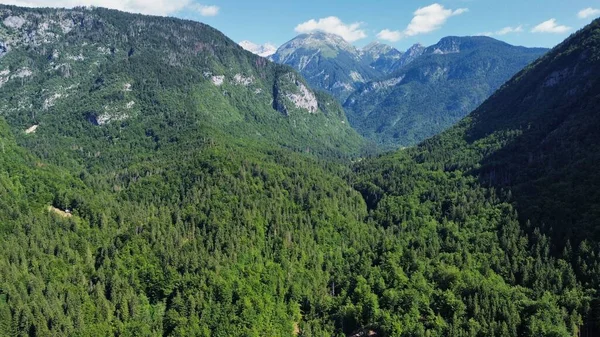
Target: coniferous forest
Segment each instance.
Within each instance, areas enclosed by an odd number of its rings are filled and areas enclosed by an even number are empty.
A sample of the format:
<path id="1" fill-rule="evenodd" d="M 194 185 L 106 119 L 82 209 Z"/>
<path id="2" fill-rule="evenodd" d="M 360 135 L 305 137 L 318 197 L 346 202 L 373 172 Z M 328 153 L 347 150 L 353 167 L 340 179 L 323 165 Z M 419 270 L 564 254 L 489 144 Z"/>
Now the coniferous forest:
<path id="1" fill-rule="evenodd" d="M 379 154 L 375 145 L 361 138 L 349 125 L 341 105 L 327 94 L 311 89 L 296 71 L 249 53 L 211 27 L 193 21 L 140 15 L 99 8 L 31 9 L 0 5 L 0 117 L 0 336 L 514 336 L 593 337 L 600 332 L 600 179 L 597 170 L 600 159 L 600 20 L 594 21 L 517 74 L 460 123 L 415 147 Z"/>

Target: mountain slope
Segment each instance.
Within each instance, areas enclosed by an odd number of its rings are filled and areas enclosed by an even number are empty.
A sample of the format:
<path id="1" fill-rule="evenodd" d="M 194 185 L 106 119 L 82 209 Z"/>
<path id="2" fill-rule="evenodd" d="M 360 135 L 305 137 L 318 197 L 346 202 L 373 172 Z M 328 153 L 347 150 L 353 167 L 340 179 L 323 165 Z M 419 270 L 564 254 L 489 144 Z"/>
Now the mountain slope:
<path id="1" fill-rule="evenodd" d="M 277 51 L 271 58 L 274 62 L 291 66 L 300 72 L 311 86 L 328 92 L 343 102 L 359 85 L 379 76 L 379 72 L 363 62 L 359 51 L 353 46 L 337 35 L 320 32 L 300 35 L 279 47 Z"/>
<path id="2" fill-rule="evenodd" d="M 391 66 L 391 70 L 397 70 L 412 62 L 422 55 L 425 49 L 424 45 L 419 44 L 415 44 L 410 47 L 407 51 L 403 53 L 401 57 Z"/>
<path id="3" fill-rule="evenodd" d="M 403 55 L 403 53 L 392 47 L 376 41 L 369 44 L 360 50 L 362 60 L 374 69 L 385 75 L 395 69 L 394 66 L 400 60 Z"/>
<path id="4" fill-rule="evenodd" d="M 347 156 L 362 142 L 347 124 L 339 103 L 327 95 L 309 90 L 301 77 L 289 67 L 277 65 L 246 52 L 209 26 L 182 20 L 144 16 L 103 9 L 30 9 L 1 6 L 0 34 L 6 52 L 0 59 L 2 77 L 0 131 L 0 263 L 0 335 L 55 336 L 220 336 L 243 335 L 292 336 L 297 328 L 326 336 L 336 329 L 333 319 L 320 317 L 322 308 L 340 306 L 330 301 L 329 284 L 332 275 L 348 274 L 355 264 L 337 265 L 342 256 L 365 250 L 374 230 L 360 221 L 365 209 L 361 197 L 341 178 L 339 161 L 321 163 L 323 157 Z M 319 153 L 319 157 L 302 154 L 299 150 Z"/>
<path id="5" fill-rule="evenodd" d="M 482 181 L 493 186 L 512 188 L 522 215 L 555 235 L 561 250 L 566 240 L 571 238 L 577 243 L 584 239 L 600 242 L 597 224 L 597 205 L 600 201 L 597 189 L 600 185 L 595 169 L 600 159 L 598 153 L 600 142 L 597 132 L 600 121 L 597 108 L 600 97 L 600 46 L 600 21 L 596 20 L 590 25 L 571 37 L 517 75 L 455 128 L 423 144 L 432 151 L 425 158 L 440 156 L 443 151 L 445 157 L 455 159 L 453 165 L 446 161 L 446 165 L 452 165 L 464 170 L 472 170 L 481 176 Z M 454 148 L 441 146 L 451 136 Z"/>
<path id="6" fill-rule="evenodd" d="M 452 125 L 476 107 L 506 80 L 543 53 L 544 49 L 516 47 L 487 37 L 446 37 L 437 44 L 424 49 L 422 55 L 393 74 L 386 78 L 365 84 L 362 88 L 349 97 L 344 105 L 353 126 L 362 134 L 389 148 L 412 145 L 437 133 Z"/>
<path id="7" fill-rule="evenodd" d="M 501 265 L 494 268 L 494 262 L 484 263 L 509 283 L 531 289 L 533 296 L 546 303 L 554 302 L 549 297 L 556 296 L 555 303 L 564 303 L 563 314 L 555 311 L 539 315 L 540 306 L 534 305 L 520 315 L 520 325 L 509 335 L 595 336 L 600 326 L 600 297 L 598 293 L 600 264 L 597 249 L 600 238 L 598 215 L 600 180 L 596 173 L 600 158 L 599 115 L 600 90 L 600 20 L 596 20 L 517 74 L 477 109 L 455 126 L 415 147 L 361 163 L 356 168 L 355 184 L 367 201 L 374 221 L 385 224 L 400 231 L 409 230 L 415 211 L 441 218 L 444 224 L 458 218 L 466 226 L 469 218 L 485 209 L 499 205 L 513 213 L 499 223 L 487 220 L 474 222 L 479 230 L 491 227 L 490 237 L 498 239 Z M 471 231 L 464 229 L 448 229 L 442 226 L 440 233 L 454 244 Z M 527 239 L 513 237 L 512 231 L 522 232 Z M 563 328 L 556 325 L 562 318 L 567 320 Z M 529 253 L 517 252 L 528 245 Z M 515 300 L 516 305 L 529 305 Z M 583 316 L 575 319 L 575 311 Z M 461 295 L 469 296 L 468 290 Z"/>
<path id="8" fill-rule="evenodd" d="M 241 138 L 254 139 L 302 150 L 339 155 L 351 153 L 359 148 L 362 141 L 349 126 L 340 105 L 326 96 L 308 89 L 306 82 L 289 67 L 274 64 L 246 51 L 214 29 L 197 22 L 129 15 L 102 9 L 79 9 L 71 11 L 49 10 L 25 10 L 3 6 L 0 13 L 0 35 L 7 51 L 0 60 L 0 81 L 4 94 L 0 99 L 0 105 L 10 126 L 23 130 L 38 124 L 37 131 L 25 140 L 41 154 L 49 147 L 83 147 L 83 152 L 95 153 L 101 150 L 88 147 L 97 138 L 118 138 L 124 129 L 130 129 L 130 139 L 119 139 L 147 147 L 161 146 L 172 141 L 175 133 L 181 138 L 195 138 L 205 136 L 205 129 L 215 129 Z M 157 130 L 156 121 L 167 118 L 169 122 Z M 115 143 L 100 151 L 107 155 Z"/>
<path id="9" fill-rule="evenodd" d="M 578 281 L 568 259 L 549 254 L 548 238 L 538 231 L 524 232 L 508 193 L 484 187 L 475 176 L 443 167 L 445 157 L 425 159 L 427 147 L 398 152 L 394 155 L 358 161 L 353 172 L 340 161 L 298 152 L 302 145 L 326 141 L 312 117 L 323 126 L 339 117 L 339 105 L 318 91 L 316 111 L 302 79 L 288 68 L 263 65 L 264 59 L 248 54 L 213 30 L 188 21 L 141 16 L 100 9 L 10 9 L 14 15 L 3 28 L 22 23 L 16 16 L 33 17 L 42 28 L 75 16 L 78 25 L 56 56 L 47 41 L 55 37 L 27 27 L 28 39 L 10 46 L 10 51 L 0 61 L 9 64 L 0 96 L 7 105 L 12 131 L 0 117 L 0 206 L 0 323 L 0 336 L 320 336 L 364 335 L 397 336 L 577 336 L 594 290 Z M 109 62 L 90 52 L 72 53 L 93 43 L 115 45 L 116 62 Z M 198 55 L 187 54 L 184 47 L 194 45 L 189 30 L 203 33 Z M 62 75 L 35 73 L 53 58 Z M 153 53 L 164 53 L 170 61 L 196 64 L 179 70 Z M 251 85 L 273 89 L 266 104 Z M 212 74 L 194 73 L 209 66 Z M 199 77 L 198 91 L 189 90 Z M 37 129 L 29 126 L 40 117 Z M 94 81 L 84 82 L 88 73 Z"/>

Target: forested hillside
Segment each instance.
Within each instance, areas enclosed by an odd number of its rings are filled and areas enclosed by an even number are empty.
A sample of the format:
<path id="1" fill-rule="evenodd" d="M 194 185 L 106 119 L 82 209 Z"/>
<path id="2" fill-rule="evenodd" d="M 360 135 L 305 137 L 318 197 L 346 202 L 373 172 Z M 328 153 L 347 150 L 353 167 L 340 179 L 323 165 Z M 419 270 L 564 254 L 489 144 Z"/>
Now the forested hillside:
<path id="1" fill-rule="evenodd" d="M 0 336 L 569 336 L 591 337 L 597 315 L 598 239 L 594 230 L 595 178 L 578 180 L 596 164 L 596 117 L 599 21 L 592 24 L 520 74 L 459 125 L 417 147 L 374 158 L 356 158 L 364 142 L 348 128 L 341 106 L 328 96 L 311 90 L 297 73 L 246 52 L 210 27 L 187 21 L 129 14 L 103 9 L 26 9 L 2 6 L 0 36 L 3 40 L 0 101 L 0 282 Z M 565 208 L 557 209 L 545 196 L 564 185 L 590 195 L 585 212 L 573 214 L 582 201 L 566 189 L 557 197 Z M 582 235 L 571 235 L 569 243 L 560 246 L 559 225 Z M 562 183 L 550 183 L 556 174 L 563 174 Z M 528 183 L 532 174 L 541 174 L 541 180 Z"/>
<path id="2" fill-rule="evenodd" d="M 0 107 L 9 125 L 25 130 L 34 125 L 40 126 L 26 140 L 42 158 L 56 152 L 50 148 L 76 148 L 83 153 L 101 153 L 100 158 L 110 156 L 114 149 L 119 157 L 126 156 L 123 152 L 137 146 L 151 148 L 168 144 L 179 138 L 189 137 L 196 138 L 205 128 L 287 147 L 334 156 L 343 156 L 360 151 L 363 141 L 349 126 L 343 111 L 336 100 L 308 88 L 303 78 L 289 67 L 274 64 L 243 49 L 219 32 L 201 23 L 176 19 L 128 14 L 99 8 L 70 10 L 38 9 L 27 10 L 3 5 L 0 9 L 0 37 L 6 51 L 0 60 L 0 81 L 3 93 L 0 98 Z"/>
<path id="3" fill-rule="evenodd" d="M 547 320 L 528 327 L 515 329 L 510 335 L 534 336 L 569 335 L 595 336 L 600 326 L 600 303 L 597 292 L 600 272 L 597 217 L 599 181 L 595 170 L 599 162 L 598 156 L 600 143 L 597 133 L 600 121 L 598 113 L 600 62 L 598 51 L 600 44 L 600 19 L 568 39 L 532 65 L 518 74 L 483 104 L 455 127 L 413 148 L 358 165 L 356 187 L 361 190 L 370 209 L 370 219 L 379 224 L 393 228 L 405 237 L 415 210 L 425 208 L 427 212 L 418 212 L 416 218 L 422 219 L 421 214 L 437 216 L 442 224 L 460 224 L 452 231 L 476 234 L 468 244 L 481 240 L 499 243 L 500 250 L 487 246 L 486 251 L 499 251 L 502 262 L 494 268 L 494 259 L 487 255 L 481 264 L 500 274 L 504 281 L 514 286 L 530 288 L 534 297 L 562 305 L 569 303 L 580 312 L 588 312 L 584 324 L 563 308 L 562 314 L 546 312 L 538 317 Z M 473 222 L 477 226 L 468 230 L 471 217 L 498 207 L 506 212 L 497 223 L 490 217 Z M 454 245 L 465 234 L 456 234 L 442 226 L 434 237 L 450 238 Z M 564 330 L 552 326 L 560 317 L 571 319 Z M 527 306 L 526 302 L 512 301 L 518 306 Z M 491 237 L 482 233 L 488 227 Z M 420 228 L 414 235 L 421 238 Z M 461 243 L 460 251 L 466 250 Z"/>
<path id="4" fill-rule="evenodd" d="M 600 100 L 600 55 L 598 51 L 600 44 L 600 20 L 596 21 L 568 39 L 532 65 L 518 74 L 455 128 L 421 144 L 418 157 L 419 161 L 436 163 L 439 168 L 469 172 L 478 176 L 482 184 L 499 188 L 510 188 L 517 207 L 523 221 L 529 221 L 543 232 L 554 238 L 554 253 L 564 252 L 570 255 L 587 282 L 597 288 L 600 268 L 597 259 L 597 243 L 600 239 L 597 223 L 600 179 L 595 171 L 600 159 L 599 154 L 600 139 L 597 132 L 600 122 L 598 107 Z M 573 255 L 578 249 L 583 250 L 581 254 Z"/>

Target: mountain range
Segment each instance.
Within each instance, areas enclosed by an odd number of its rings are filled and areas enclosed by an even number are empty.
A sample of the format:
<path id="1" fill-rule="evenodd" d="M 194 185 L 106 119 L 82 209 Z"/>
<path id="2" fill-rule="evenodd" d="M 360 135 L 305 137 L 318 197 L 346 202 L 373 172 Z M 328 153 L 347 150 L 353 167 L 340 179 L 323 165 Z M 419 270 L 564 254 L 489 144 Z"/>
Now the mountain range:
<path id="1" fill-rule="evenodd" d="M 548 49 L 516 47 L 488 37 L 446 37 L 433 46 L 427 47 L 417 44 L 403 53 L 383 43 L 373 42 L 360 50 L 336 35 L 320 32 L 308 34 L 302 34 L 281 46 L 270 58 L 275 62 L 290 65 L 304 75 L 311 86 L 325 91 L 333 95 L 343 104 L 351 124 L 358 132 L 384 149 L 410 146 L 428 138 L 451 126 L 480 104 L 515 73 L 545 53 Z"/>
<path id="2" fill-rule="evenodd" d="M 435 45 L 425 48 L 411 63 L 405 64 L 395 72 L 383 78 L 366 83 L 351 95 L 343 105 L 351 123 L 361 134 L 387 148 L 403 147 L 413 145 L 434 135 L 453 125 L 480 104 L 512 76 L 548 50 L 541 48 L 516 47 L 488 37 L 446 37 Z"/>
<path id="3" fill-rule="evenodd" d="M 483 76 L 471 69 L 500 74 L 530 57 L 536 50 L 513 47 L 488 38 L 447 38 L 431 48 L 415 47 L 401 68 L 385 77 L 430 84 L 442 79 L 451 86 L 500 87 L 457 124 L 414 146 L 374 156 L 364 150 L 371 145 L 351 128 L 338 99 L 316 89 L 298 71 L 247 51 L 212 27 L 193 21 L 141 15 L 91 7 L 69 9 L 0 7 L 0 336 L 594 336 L 600 327 L 599 180 L 595 170 L 599 163 L 600 19 L 591 23 L 502 83 Z M 367 48 L 388 54 L 379 64 L 401 63 L 404 56 L 377 45 Z M 349 59 L 367 53 L 335 48 L 327 52 Z M 423 91 L 433 101 L 439 93 Z M 370 56 L 370 65 L 382 58 Z"/>

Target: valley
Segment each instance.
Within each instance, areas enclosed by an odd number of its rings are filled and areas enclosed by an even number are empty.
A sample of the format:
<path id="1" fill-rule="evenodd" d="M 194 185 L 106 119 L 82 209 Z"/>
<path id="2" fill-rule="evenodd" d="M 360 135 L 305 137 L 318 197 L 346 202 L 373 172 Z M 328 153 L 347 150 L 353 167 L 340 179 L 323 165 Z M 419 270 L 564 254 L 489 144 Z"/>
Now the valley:
<path id="1" fill-rule="evenodd" d="M 416 45 L 404 53 L 378 42 L 361 49 L 330 33 L 304 33 L 276 50 L 244 43 L 266 57 L 251 53 L 211 26 L 195 21 L 91 7 L 67 9 L 0 6 L 0 282 L 0 336 L 575 336 L 592 337 L 600 327 L 600 239 L 597 218 L 600 184 L 595 169 L 599 161 L 600 20 L 595 20 L 551 50 L 513 46 L 488 37 L 447 37 L 431 47 Z"/>

